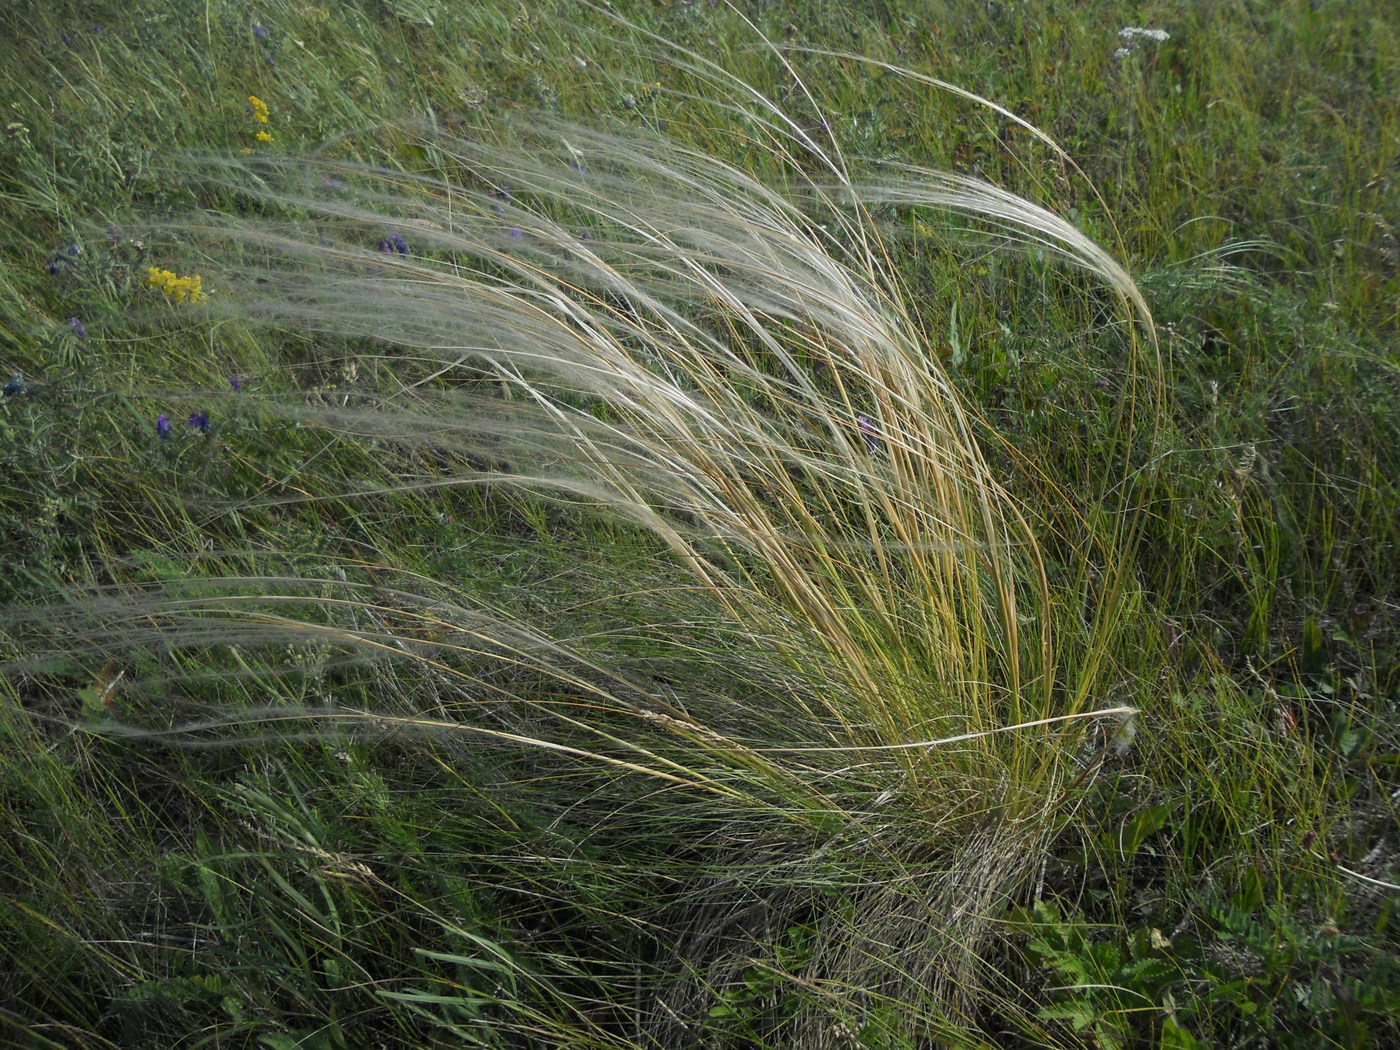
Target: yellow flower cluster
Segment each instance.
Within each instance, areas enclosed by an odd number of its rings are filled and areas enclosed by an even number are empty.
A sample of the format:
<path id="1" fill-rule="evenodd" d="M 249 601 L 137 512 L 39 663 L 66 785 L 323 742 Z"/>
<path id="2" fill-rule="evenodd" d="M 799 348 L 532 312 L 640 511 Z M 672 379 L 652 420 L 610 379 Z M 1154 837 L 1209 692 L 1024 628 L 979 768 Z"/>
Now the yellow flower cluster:
<path id="1" fill-rule="evenodd" d="M 267 104 L 257 96 L 251 94 L 247 99 L 254 121 L 262 125 L 267 125 L 269 118 L 269 112 Z M 266 128 L 262 128 L 257 131 L 255 138 L 259 143 L 268 143 L 273 141 L 273 136 Z"/>
<path id="2" fill-rule="evenodd" d="M 194 303 L 200 302 L 206 297 L 202 287 L 202 278 L 199 274 L 183 277 L 170 270 L 163 270 L 154 266 L 150 266 L 145 284 L 149 287 L 158 288 L 177 303 L 189 302 Z"/>

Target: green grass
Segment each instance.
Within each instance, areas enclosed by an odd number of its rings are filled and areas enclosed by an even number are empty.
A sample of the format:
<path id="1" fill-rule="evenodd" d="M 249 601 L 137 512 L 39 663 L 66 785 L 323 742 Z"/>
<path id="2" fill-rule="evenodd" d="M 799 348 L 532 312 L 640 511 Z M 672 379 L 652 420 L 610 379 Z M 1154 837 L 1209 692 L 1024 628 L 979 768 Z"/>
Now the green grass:
<path id="1" fill-rule="evenodd" d="M 1400 694 L 1400 333 L 1395 140 L 1400 133 L 1400 22 L 1385 3 L 1235 5 L 767 4 L 750 22 L 723 4 L 634 5 L 630 27 L 575 5 L 210 3 L 27 5 L 0 18 L 16 52 L 0 76 L 0 378 L 17 377 L 0 403 L 0 733 L 0 1033 L 19 1046 L 1379 1046 L 1396 1043 L 1396 707 Z M 208 301 L 177 304 L 146 283 L 149 266 L 202 276 Z M 1117 58 L 1128 24 L 1169 30 Z M 1018 196 L 993 199 L 937 172 L 986 180 Z M 413 255 L 375 250 L 396 232 Z"/>

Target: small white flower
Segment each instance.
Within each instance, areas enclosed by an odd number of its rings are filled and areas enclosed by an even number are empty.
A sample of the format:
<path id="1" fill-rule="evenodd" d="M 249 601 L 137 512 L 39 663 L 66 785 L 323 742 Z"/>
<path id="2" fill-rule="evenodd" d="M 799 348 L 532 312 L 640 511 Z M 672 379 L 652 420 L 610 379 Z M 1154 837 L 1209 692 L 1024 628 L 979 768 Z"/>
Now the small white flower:
<path id="1" fill-rule="evenodd" d="M 1170 38 L 1170 34 L 1164 30 L 1129 26 L 1119 30 L 1119 36 L 1123 41 L 1131 43 L 1137 40 L 1148 40 L 1158 44 Z"/>
<path id="2" fill-rule="evenodd" d="M 1133 53 L 1133 48 L 1123 47 L 1119 47 L 1114 51 L 1113 56 L 1115 60 L 1123 61 Z"/>

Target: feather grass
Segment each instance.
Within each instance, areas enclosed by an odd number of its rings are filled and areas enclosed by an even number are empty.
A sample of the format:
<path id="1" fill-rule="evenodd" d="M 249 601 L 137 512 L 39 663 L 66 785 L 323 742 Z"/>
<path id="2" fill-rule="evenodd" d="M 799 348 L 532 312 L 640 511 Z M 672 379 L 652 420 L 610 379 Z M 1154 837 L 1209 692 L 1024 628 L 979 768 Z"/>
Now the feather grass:
<path id="1" fill-rule="evenodd" d="M 844 929 L 797 982 L 815 1005 L 791 1025 L 814 1041 L 828 1006 L 854 987 L 924 1011 L 924 1024 L 974 1024 L 999 911 L 1023 887 L 1066 814 L 1065 802 L 1107 750 L 1103 722 L 1131 718 L 1132 709 L 1100 700 L 1113 631 L 1127 599 L 1122 567 L 1135 533 L 1130 514 L 1114 536 L 1098 605 L 1087 614 L 1052 591 L 1037 533 L 979 448 L 978 428 L 916 324 L 877 213 L 892 208 L 949 213 L 1013 244 L 1035 247 L 1103 283 L 1150 336 L 1148 309 L 1124 268 L 1052 211 L 974 180 L 902 165 L 857 175 L 774 103 L 690 54 L 674 62 L 710 90 L 707 102 L 740 121 L 779 185 L 651 132 L 605 130 L 534 114 L 474 136 L 421 135 L 442 171 L 428 175 L 336 158 L 206 163 L 208 185 L 251 217 L 215 214 L 167 230 L 204 253 L 220 312 L 385 347 L 361 356 L 383 380 L 340 402 L 270 397 L 269 409 L 378 456 L 382 470 L 336 489 L 317 489 L 310 470 L 293 502 L 327 500 L 342 508 L 412 491 L 521 490 L 561 512 L 624 525 L 649 537 L 658 622 L 573 631 L 564 621 L 538 627 L 453 585 L 395 570 L 392 550 L 321 576 L 221 573 L 248 552 L 208 557 L 189 583 L 115 584 L 7 624 L 26 653 L 9 671 L 37 674 L 81 648 L 110 658 L 152 653 L 135 694 L 151 709 L 184 692 L 162 725 L 96 725 L 103 734 L 204 742 L 300 739 L 354 729 L 374 740 L 407 734 L 533 754 L 544 779 L 591 778 L 589 806 L 613 819 L 640 804 L 646 834 L 682 844 L 697 819 L 713 825 L 712 859 L 689 868 L 677 959 L 708 958 L 704 981 L 743 971 L 743 936 L 710 950 L 716 931 L 745 925 L 713 910 L 733 898 L 725 868 L 769 858 L 753 889 L 778 924 L 819 912 L 820 885 L 838 884 L 855 913 L 818 919 Z M 335 675 L 380 675 L 379 706 L 222 704 L 211 683 L 284 677 L 275 655 L 295 643 L 325 650 Z M 675 988 L 637 1016 L 679 1042 L 707 1001 L 693 968 L 670 961 Z M 646 674 L 645 648 L 662 653 L 674 682 Z M 381 684 L 404 674 L 434 683 L 430 694 Z M 629 581 L 596 579 L 599 592 L 629 599 Z M 277 511 L 268 501 L 217 511 L 245 516 Z M 390 231 L 407 251 L 376 249 Z M 918 959 L 891 957 L 913 938 Z"/>

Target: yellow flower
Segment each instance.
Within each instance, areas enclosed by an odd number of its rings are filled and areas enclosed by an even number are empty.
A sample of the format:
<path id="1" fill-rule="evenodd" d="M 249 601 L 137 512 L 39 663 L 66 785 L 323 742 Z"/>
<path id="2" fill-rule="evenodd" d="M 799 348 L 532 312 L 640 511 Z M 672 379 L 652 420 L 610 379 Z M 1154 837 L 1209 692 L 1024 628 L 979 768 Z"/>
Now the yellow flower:
<path id="1" fill-rule="evenodd" d="M 179 276 L 174 271 L 164 270 L 155 266 L 149 266 L 145 285 L 161 290 L 169 298 L 178 303 L 188 302 L 193 303 L 201 302 L 206 296 L 202 289 L 202 279 L 201 275 Z"/>
<path id="2" fill-rule="evenodd" d="M 253 118 L 256 122 L 266 124 L 269 118 L 269 112 L 266 103 L 255 95 L 250 95 L 247 99 L 247 103 L 252 113 Z"/>
<path id="3" fill-rule="evenodd" d="M 265 130 L 259 130 L 255 137 L 258 142 L 268 143 L 273 141 L 273 135 Z"/>

